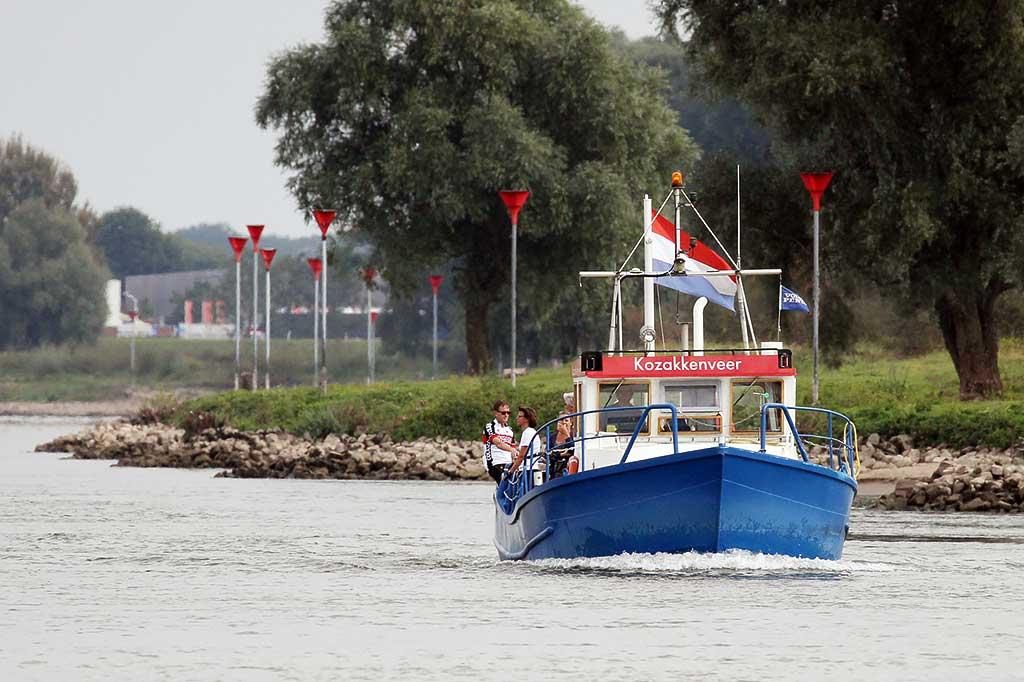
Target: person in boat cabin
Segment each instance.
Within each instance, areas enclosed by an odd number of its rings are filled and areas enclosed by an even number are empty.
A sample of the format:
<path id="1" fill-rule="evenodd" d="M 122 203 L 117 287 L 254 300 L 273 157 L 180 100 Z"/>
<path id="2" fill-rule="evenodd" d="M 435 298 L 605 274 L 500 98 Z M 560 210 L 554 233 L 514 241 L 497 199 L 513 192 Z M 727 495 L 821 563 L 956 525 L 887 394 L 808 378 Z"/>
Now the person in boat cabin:
<path id="1" fill-rule="evenodd" d="M 494 417 L 484 426 L 482 437 L 484 448 L 484 463 L 489 475 L 496 483 L 500 483 L 503 475 L 519 450 L 515 447 L 514 433 L 508 423 L 511 412 L 509 402 L 502 400 L 496 400 L 492 407 Z"/>
<path id="2" fill-rule="evenodd" d="M 522 406 L 517 410 L 517 424 L 522 430 L 518 452 L 509 468 L 509 474 L 515 473 L 528 453 L 536 435 L 537 419 L 536 411 L 532 407 Z M 544 461 L 537 458 L 540 452 L 539 439 L 534 444 L 534 468 L 538 467 L 536 463 Z"/>
<path id="3" fill-rule="evenodd" d="M 556 478 L 565 474 L 568 468 L 570 474 L 575 472 L 569 461 L 577 459 L 574 450 L 574 440 L 572 434 L 572 418 L 564 411 L 559 415 L 555 432 L 552 436 L 548 445 L 548 457 L 550 461 L 550 467 L 549 478 Z"/>

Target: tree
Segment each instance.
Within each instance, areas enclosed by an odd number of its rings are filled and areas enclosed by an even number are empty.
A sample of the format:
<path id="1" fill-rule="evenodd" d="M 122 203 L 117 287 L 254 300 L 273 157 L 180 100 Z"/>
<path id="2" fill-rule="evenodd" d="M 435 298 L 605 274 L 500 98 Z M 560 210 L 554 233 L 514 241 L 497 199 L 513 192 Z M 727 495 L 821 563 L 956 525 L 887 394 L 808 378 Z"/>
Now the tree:
<path id="1" fill-rule="evenodd" d="M 72 214 L 59 208 L 47 206 L 45 198 L 35 198 L 20 202 L 0 225 L 0 347 L 31 347 L 46 343 L 81 342 L 95 339 L 103 325 L 106 315 L 104 287 L 108 275 L 84 240 L 84 230 Z"/>
<path id="2" fill-rule="evenodd" d="M 185 240 L 176 235 L 166 235 L 161 232 L 158 224 L 140 210 L 130 207 L 122 207 L 103 214 L 99 219 L 96 231 L 96 242 L 115 277 L 122 278 L 132 275 L 160 273 L 209 268 L 221 265 L 224 260 L 210 250 Z"/>
<path id="3" fill-rule="evenodd" d="M 88 244 L 80 219 L 88 219 L 91 214 L 89 207 L 74 205 L 77 187 L 73 174 L 56 159 L 15 136 L 0 142 L 0 348 L 27 347 L 41 344 L 93 340 L 105 321 L 104 284 L 108 274 Z"/>
<path id="4" fill-rule="evenodd" d="M 77 190 L 77 184 L 72 173 L 55 158 L 38 149 L 26 144 L 20 136 L 13 136 L 5 141 L 0 140 L 0 223 L 4 220 L 23 202 L 37 198 L 47 208 L 72 211 Z"/>
<path id="5" fill-rule="evenodd" d="M 294 172 L 288 184 L 300 205 L 339 207 L 343 224 L 369 237 L 395 293 L 414 291 L 427 272 L 450 265 L 464 312 L 469 371 L 482 372 L 490 366 L 489 327 L 493 304 L 507 297 L 510 278 L 508 217 L 495 192 L 502 188 L 528 188 L 534 193 L 520 220 L 521 298 L 546 314 L 558 304 L 571 315 L 581 315 L 579 302 L 570 311 L 564 303 L 576 270 L 608 262 L 610 253 L 627 253 L 637 234 L 637 205 L 644 191 L 663 184 L 672 165 L 691 161 L 697 153 L 662 100 L 663 77 L 618 55 L 607 32 L 566 0 L 467 0 L 441 3 L 428 0 L 338 1 L 326 11 L 326 42 L 291 49 L 270 61 L 265 91 L 257 103 L 256 118 L 261 127 L 277 129 L 276 162 Z"/>
<path id="6" fill-rule="evenodd" d="M 994 310 L 1000 295 L 1019 284 L 1024 237 L 1021 197 L 1024 189 L 1024 35 L 1019 30 L 1024 14 L 1021 1 L 1000 3 L 852 0 L 843 4 L 823 1 L 719 3 L 702 0 L 659 0 L 658 11 L 668 30 L 685 29 L 687 50 L 707 80 L 748 102 L 788 146 L 790 155 L 808 170 L 825 167 L 838 170 L 823 242 L 896 296 L 933 304 L 944 341 L 958 374 L 961 398 L 992 395 L 1003 389 L 998 366 L 998 332 Z"/>

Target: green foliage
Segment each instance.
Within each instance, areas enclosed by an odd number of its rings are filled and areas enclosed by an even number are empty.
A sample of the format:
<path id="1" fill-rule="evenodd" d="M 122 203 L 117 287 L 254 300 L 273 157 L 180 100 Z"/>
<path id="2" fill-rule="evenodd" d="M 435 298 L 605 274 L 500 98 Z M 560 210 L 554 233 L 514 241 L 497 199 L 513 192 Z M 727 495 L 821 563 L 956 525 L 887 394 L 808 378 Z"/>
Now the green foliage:
<path id="1" fill-rule="evenodd" d="M 315 390 L 305 388 L 254 393 L 232 392 L 203 397 L 188 403 L 188 409 L 208 412 L 241 429 L 278 428 L 319 438 L 330 433 L 389 432 L 396 440 L 409 440 L 426 435 L 475 439 L 489 415 L 489 405 L 499 397 L 507 399 L 514 408 L 525 404 L 535 407 L 543 421 L 553 418 L 562 407 L 561 394 L 572 386 L 567 369 L 535 370 L 524 377 L 514 392 L 506 380 L 457 378 L 434 381 L 332 386 L 326 397 Z M 841 368 L 822 372 L 822 403 L 848 415 L 856 421 L 861 438 L 876 432 L 885 437 L 909 433 L 920 445 L 977 446 L 1007 447 L 1021 445 L 1024 433 L 1024 345 L 1010 342 L 1005 350 L 1007 373 L 1014 377 L 1007 400 L 960 402 L 957 397 L 955 373 L 947 355 L 939 351 L 911 360 L 897 360 L 879 348 L 863 347 Z M 810 380 L 806 375 L 799 382 L 798 404 L 810 404 Z M 820 426 L 820 418 L 800 414 L 801 428 Z M 809 366 L 809 351 L 797 348 L 797 366 Z"/>
<path id="2" fill-rule="evenodd" d="M 217 267 L 223 263 L 222 255 L 187 241 L 174 234 L 163 234 L 158 225 L 148 216 L 136 208 L 126 207 L 104 213 L 99 219 L 95 241 L 115 277 L 122 278 L 131 275 L 150 274 Z"/>
<path id="3" fill-rule="evenodd" d="M 524 378 L 513 392 L 508 383 L 491 378 L 462 378 L 433 381 L 387 383 L 370 386 L 346 385 L 332 386 L 326 396 L 313 388 L 284 389 L 267 392 L 232 392 L 199 398 L 186 405 L 189 410 L 213 414 L 239 429 L 276 428 L 320 438 L 330 433 L 388 432 L 397 440 L 439 436 L 478 439 L 483 424 L 491 417 L 490 406 L 499 397 L 508 400 L 513 407 L 528 405 L 534 407 L 544 421 L 555 417 L 562 406 L 562 393 L 571 389 L 571 378 L 567 369 L 537 372 Z"/>
<path id="4" fill-rule="evenodd" d="M 0 348 L 21 348 L 48 343 L 93 340 L 100 330 L 105 310 L 103 286 L 107 275 L 86 242 L 86 234 L 78 218 L 88 219 L 90 210 L 73 205 L 77 188 L 73 175 L 56 159 L 24 143 L 19 136 L 0 142 Z"/>
<path id="5" fill-rule="evenodd" d="M 45 208 L 71 212 L 77 192 L 77 184 L 72 173 L 56 159 L 42 151 L 24 143 L 20 136 L 13 136 L 5 141 L 0 139 L 0 225 L 22 203 L 33 199 L 41 201 Z"/>
<path id="6" fill-rule="evenodd" d="M 500 188 L 527 187 L 534 193 L 520 220 L 520 296 L 540 303 L 525 310 L 524 325 L 540 327 L 550 319 L 593 320 L 594 296 L 581 299 L 566 284 L 582 263 L 604 263 L 612 251 L 628 252 L 635 235 L 637 196 L 664 178 L 672 165 L 692 160 L 697 153 L 662 100 L 663 79 L 617 54 L 607 33 L 567 1 L 484 0 L 468 3 L 440 3 L 429 0 L 383 0 L 371 3 L 351 0 L 333 3 L 326 14 L 326 42 L 290 50 L 270 61 L 266 88 L 257 105 L 257 122 L 280 132 L 276 161 L 294 173 L 289 185 L 301 206 L 326 205 L 342 208 L 341 223 L 368 236 L 393 290 L 400 295 L 415 290 L 427 273 L 451 265 L 465 315 L 470 370 L 480 372 L 490 365 L 488 327 L 510 282 L 508 217 L 495 192 Z M 578 324 L 558 331 L 579 336 Z"/>
<path id="7" fill-rule="evenodd" d="M 786 146 L 782 154 L 806 169 L 830 168 L 839 172 L 824 213 L 831 228 L 823 233 L 823 252 L 843 255 L 847 272 L 857 268 L 885 287 L 888 296 L 938 310 L 937 320 L 958 371 L 962 396 L 986 395 L 1002 390 L 998 367 L 998 332 L 992 310 L 1001 293 L 1020 284 L 1024 251 L 1024 208 L 1017 199 L 1024 190 L 1024 145 L 1024 35 L 1019 31 L 1024 9 L 1019 1 L 990 6 L 964 0 L 937 5 L 923 0 L 884 5 L 872 1 L 732 4 L 690 0 L 660 0 L 656 6 L 669 31 L 684 28 L 688 53 L 703 79 L 750 104 Z"/>
<path id="8" fill-rule="evenodd" d="M 48 345 L 32 350 L 0 352 L 0 400 L 88 400 L 120 398 L 133 383 L 129 367 L 129 338 L 100 338 L 96 343 L 56 346 Z M 137 338 L 136 343 L 137 371 L 133 384 L 146 389 L 168 391 L 181 388 L 205 390 L 223 390 L 233 385 L 235 343 L 231 340 L 187 340 L 172 338 Z M 274 385 L 299 386 L 312 383 L 312 345 L 310 340 L 274 339 L 272 347 L 272 377 Z M 328 372 L 331 383 L 365 381 L 367 350 L 365 342 L 333 339 L 328 341 Z M 411 357 L 386 351 L 377 346 L 377 377 L 382 380 L 428 378 L 431 369 L 429 357 Z M 251 338 L 242 344 L 242 370 L 249 371 L 252 360 Z M 440 370 L 445 376 L 452 370 L 442 363 Z M 260 346 L 261 382 L 264 347 Z"/>
<path id="9" fill-rule="evenodd" d="M 174 231 L 173 235 L 189 243 L 203 247 L 208 252 L 218 254 L 221 260 L 229 253 L 227 240 L 229 236 L 246 235 L 244 228 L 236 229 L 225 223 L 201 223 Z M 294 237 L 288 238 L 268 234 L 268 245 L 278 249 L 277 257 L 312 255 L 313 250 L 319 252 L 319 231 L 314 224 L 309 226 L 309 237 Z"/>
<path id="10" fill-rule="evenodd" d="M 105 316 L 104 287 L 108 275 L 85 243 L 83 229 L 71 214 L 61 209 L 47 207 L 42 199 L 31 199 L 20 204 L 0 224 L 0 348 L 22 348 L 55 343 L 91 341 L 99 334 Z"/>

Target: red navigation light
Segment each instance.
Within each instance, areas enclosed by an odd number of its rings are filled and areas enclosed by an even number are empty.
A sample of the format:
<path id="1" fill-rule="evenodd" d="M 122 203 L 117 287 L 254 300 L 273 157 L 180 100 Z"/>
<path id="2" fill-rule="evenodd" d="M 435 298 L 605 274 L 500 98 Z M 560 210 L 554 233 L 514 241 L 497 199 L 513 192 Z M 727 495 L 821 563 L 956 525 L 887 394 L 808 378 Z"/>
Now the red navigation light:
<path id="1" fill-rule="evenodd" d="M 322 269 L 322 262 L 320 258 L 308 258 L 307 263 L 315 279 L 319 279 Z"/>
<path id="2" fill-rule="evenodd" d="M 265 267 L 268 272 L 271 268 L 271 264 L 276 254 L 277 250 L 276 248 L 264 248 L 259 250 L 265 264 Z"/>
<path id="3" fill-rule="evenodd" d="M 500 190 L 499 194 L 505 205 L 512 223 L 517 223 L 519 212 L 525 204 L 530 195 L 529 190 Z"/>
<path id="4" fill-rule="evenodd" d="M 804 172 L 800 173 L 802 179 L 806 189 L 811 195 L 814 211 L 819 211 L 821 198 L 828 187 L 833 176 L 833 171 L 825 172 Z"/>
<path id="5" fill-rule="evenodd" d="M 133 310 L 128 312 L 129 317 L 133 324 L 136 318 L 137 314 L 137 312 Z"/>
<path id="6" fill-rule="evenodd" d="M 443 279 L 443 275 L 430 275 L 428 278 L 434 295 L 436 296 L 442 283 Z"/>
<path id="7" fill-rule="evenodd" d="M 376 311 L 371 311 L 370 315 L 371 321 L 372 324 L 376 324 L 378 317 L 379 313 Z"/>
<path id="8" fill-rule="evenodd" d="M 674 188 L 679 188 L 683 187 L 684 183 L 684 177 L 682 171 L 674 171 L 671 176 L 671 186 Z"/>
<path id="9" fill-rule="evenodd" d="M 240 262 L 245 245 L 248 240 L 246 237 L 236 236 L 228 237 L 229 243 L 234 254 L 236 262 Z"/>
<path id="10" fill-rule="evenodd" d="M 367 285 L 370 285 L 377 274 L 375 268 L 371 266 L 366 266 L 363 271 L 362 276 Z"/>
<path id="11" fill-rule="evenodd" d="M 260 238 L 265 226 L 263 225 L 247 225 L 247 229 L 252 240 L 254 253 L 258 250 L 258 245 Z"/>
<path id="12" fill-rule="evenodd" d="M 322 234 L 322 239 L 326 240 L 330 224 L 333 222 L 337 214 L 335 210 L 315 209 L 312 212 L 314 218 Z"/>

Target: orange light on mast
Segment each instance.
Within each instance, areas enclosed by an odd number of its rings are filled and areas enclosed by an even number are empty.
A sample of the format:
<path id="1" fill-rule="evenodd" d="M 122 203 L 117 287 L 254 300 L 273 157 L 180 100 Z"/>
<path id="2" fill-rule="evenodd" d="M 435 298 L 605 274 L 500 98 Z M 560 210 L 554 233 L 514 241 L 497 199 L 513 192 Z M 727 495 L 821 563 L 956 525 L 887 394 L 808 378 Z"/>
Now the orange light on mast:
<path id="1" fill-rule="evenodd" d="M 684 181 L 684 174 L 680 171 L 673 171 L 671 178 L 671 184 L 673 188 L 679 188 L 683 187 Z"/>

